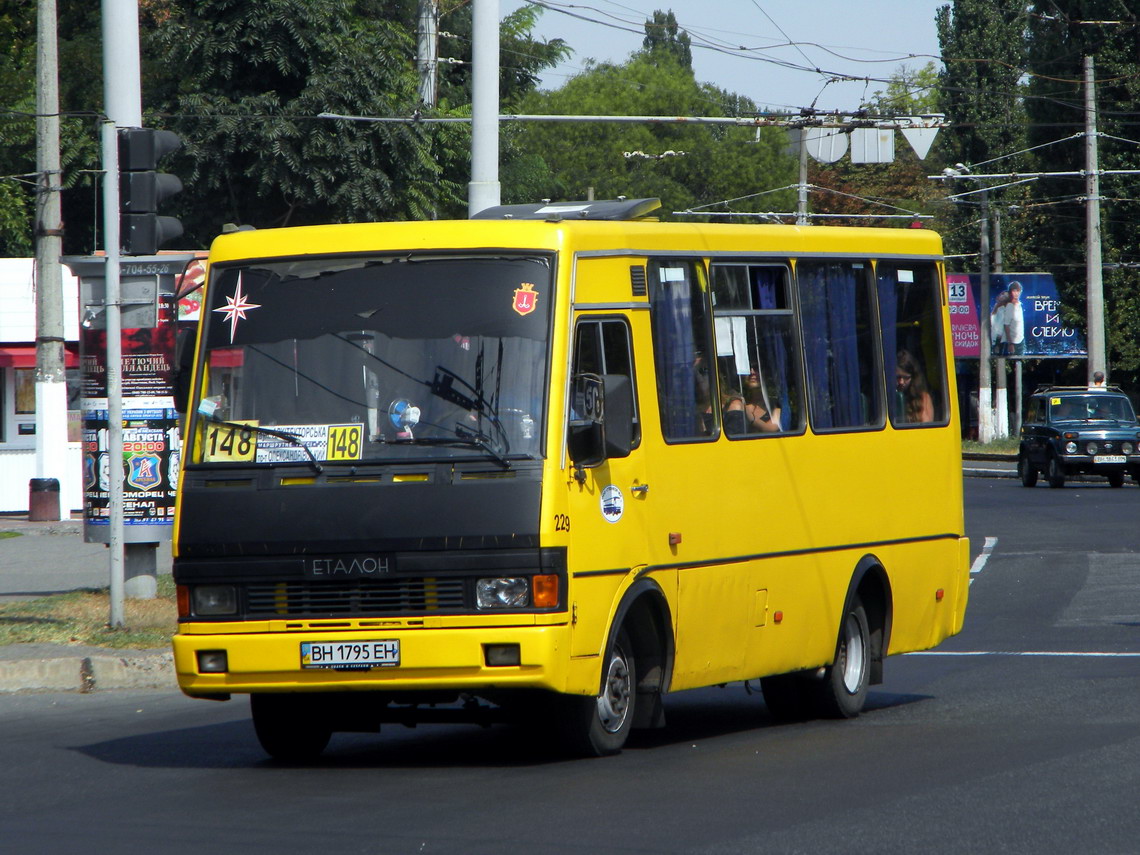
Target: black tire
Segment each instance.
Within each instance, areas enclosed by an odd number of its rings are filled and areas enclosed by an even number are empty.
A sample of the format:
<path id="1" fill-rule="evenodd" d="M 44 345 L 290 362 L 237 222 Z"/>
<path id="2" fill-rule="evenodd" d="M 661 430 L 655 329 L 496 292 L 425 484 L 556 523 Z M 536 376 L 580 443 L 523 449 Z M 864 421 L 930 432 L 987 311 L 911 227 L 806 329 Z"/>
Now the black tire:
<path id="1" fill-rule="evenodd" d="M 1038 471 L 1029 461 L 1027 456 L 1023 453 L 1018 457 L 1017 466 L 1017 471 L 1022 483 L 1024 487 L 1031 488 L 1035 486 L 1038 480 Z"/>
<path id="2" fill-rule="evenodd" d="M 250 698 L 253 723 L 258 740 L 264 750 L 275 760 L 285 763 L 305 763 L 313 761 L 323 752 L 331 737 L 331 728 L 325 722 L 318 705 L 301 696 L 270 694 L 252 694 Z"/>
<path id="3" fill-rule="evenodd" d="M 868 690 L 870 665 L 870 630 L 865 610 L 859 598 L 855 597 L 841 622 L 834 663 L 827 667 L 822 681 L 818 686 L 820 711 L 826 716 L 834 718 L 853 718 L 859 715 L 863 708 Z"/>
<path id="4" fill-rule="evenodd" d="M 1050 488 L 1063 488 L 1065 483 L 1065 473 L 1057 455 L 1049 456 L 1046 474 Z"/>
<path id="5" fill-rule="evenodd" d="M 569 748 L 579 755 L 599 757 L 616 754 L 622 750 L 628 738 L 634 718 L 636 698 L 636 665 L 628 633 L 623 628 L 618 634 L 603 664 L 603 692 L 596 697 L 562 696 L 558 700 L 561 708 L 561 728 Z"/>
<path id="6" fill-rule="evenodd" d="M 1124 486 L 1125 480 L 1125 471 L 1113 471 L 1106 476 L 1110 487 L 1115 488 L 1120 488 Z"/>

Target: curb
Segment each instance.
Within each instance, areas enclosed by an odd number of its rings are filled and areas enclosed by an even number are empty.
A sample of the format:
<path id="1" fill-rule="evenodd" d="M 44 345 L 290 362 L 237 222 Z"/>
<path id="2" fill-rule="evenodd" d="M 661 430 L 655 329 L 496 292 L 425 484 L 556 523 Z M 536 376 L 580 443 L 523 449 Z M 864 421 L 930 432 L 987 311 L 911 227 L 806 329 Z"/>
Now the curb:
<path id="1" fill-rule="evenodd" d="M 971 468 L 963 468 L 963 475 L 969 477 L 1008 478 L 1015 478 L 1019 477 L 1016 471 L 1007 469 Z"/>
<path id="2" fill-rule="evenodd" d="M 94 655 L 90 656 L 0 661 L 0 694 L 55 691 L 89 693 L 97 691 L 129 689 L 177 689 L 171 652 L 135 655 Z"/>

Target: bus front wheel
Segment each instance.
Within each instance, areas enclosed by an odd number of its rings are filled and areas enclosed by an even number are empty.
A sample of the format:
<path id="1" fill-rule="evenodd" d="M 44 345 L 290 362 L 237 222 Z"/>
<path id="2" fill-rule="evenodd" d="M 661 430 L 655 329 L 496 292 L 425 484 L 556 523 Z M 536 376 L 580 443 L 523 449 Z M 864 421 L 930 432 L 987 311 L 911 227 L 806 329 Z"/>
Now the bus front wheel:
<path id="1" fill-rule="evenodd" d="M 870 658 L 869 641 L 870 637 L 869 624 L 861 599 L 855 596 L 841 623 L 835 661 L 826 668 L 820 690 L 820 707 L 824 715 L 836 718 L 854 718 L 862 711 L 868 690 Z"/>
<path id="2" fill-rule="evenodd" d="M 331 728 L 325 723 L 318 706 L 302 696 L 279 694 L 250 694 L 251 712 L 256 735 L 263 749 L 275 760 L 286 763 L 302 763 L 314 761 L 326 747 L 331 737 Z"/>
<path id="3" fill-rule="evenodd" d="M 619 633 L 604 663 L 604 679 L 601 693 L 595 697 L 562 696 L 562 727 L 570 747 L 577 753 L 589 756 L 605 756 L 619 753 L 625 744 L 632 726 L 636 696 L 636 665 L 629 636 L 623 628 Z"/>

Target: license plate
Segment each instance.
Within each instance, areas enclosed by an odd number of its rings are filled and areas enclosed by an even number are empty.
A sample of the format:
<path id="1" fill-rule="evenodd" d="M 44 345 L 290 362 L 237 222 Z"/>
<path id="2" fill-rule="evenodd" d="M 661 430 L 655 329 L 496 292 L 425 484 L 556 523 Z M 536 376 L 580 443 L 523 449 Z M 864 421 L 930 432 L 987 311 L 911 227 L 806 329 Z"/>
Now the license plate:
<path id="1" fill-rule="evenodd" d="M 1096 455 L 1093 459 L 1094 464 L 1122 464 L 1127 462 L 1126 456 L 1122 455 Z"/>
<path id="2" fill-rule="evenodd" d="M 303 642 L 300 646 L 302 669 L 316 669 L 361 670 L 379 667 L 395 667 L 400 665 L 400 643 L 398 639 L 345 642 Z"/>

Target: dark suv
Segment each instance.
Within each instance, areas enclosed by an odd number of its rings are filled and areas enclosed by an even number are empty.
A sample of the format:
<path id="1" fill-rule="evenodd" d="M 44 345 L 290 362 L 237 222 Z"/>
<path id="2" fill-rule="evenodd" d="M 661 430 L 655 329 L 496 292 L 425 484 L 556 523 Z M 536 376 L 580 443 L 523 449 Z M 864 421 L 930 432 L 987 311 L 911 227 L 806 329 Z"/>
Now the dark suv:
<path id="1" fill-rule="evenodd" d="M 1039 472 L 1043 473 L 1051 487 L 1062 487 L 1067 476 L 1079 473 L 1088 473 L 1105 476 L 1112 487 L 1122 487 L 1128 474 L 1140 482 L 1140 427 L 1129 398 L 1118 387 L 1040 387 L 1031 397 L 1021 431 L 1018 459 L 1018 473 L 1025 487 L 1036 485 Z"/>

